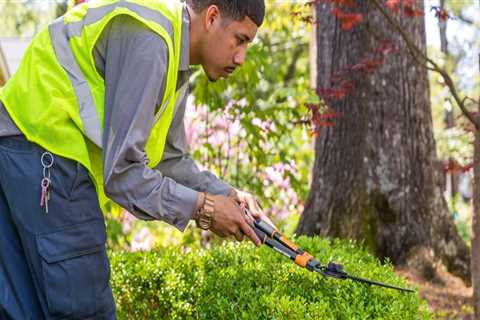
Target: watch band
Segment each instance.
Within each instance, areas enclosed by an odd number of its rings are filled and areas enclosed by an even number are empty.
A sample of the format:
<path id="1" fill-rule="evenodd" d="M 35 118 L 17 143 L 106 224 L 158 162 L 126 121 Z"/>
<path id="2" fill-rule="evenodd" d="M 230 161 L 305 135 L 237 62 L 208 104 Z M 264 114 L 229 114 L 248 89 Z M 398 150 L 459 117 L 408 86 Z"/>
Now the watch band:
<path id="1" fill-rule="evenodd" d="M 205 194 L 205 197 L 204 202 L 197 215 L 196 223 L 198 227 L 204 230 L 209 230 L 211 226 L 215 209 L 215 202 L 211 195 L 209 194 Z"/>

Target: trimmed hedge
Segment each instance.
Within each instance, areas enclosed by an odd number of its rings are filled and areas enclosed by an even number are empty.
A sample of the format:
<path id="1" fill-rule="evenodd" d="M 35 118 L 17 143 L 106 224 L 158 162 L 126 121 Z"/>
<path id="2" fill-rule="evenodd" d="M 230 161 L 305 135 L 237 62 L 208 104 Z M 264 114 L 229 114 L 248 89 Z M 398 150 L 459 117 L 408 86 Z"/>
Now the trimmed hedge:
<path id="1" fill-rule="evenodd" d="M 167 248 L 160 251 L 111 254 L 112 276 L 112 286 L 117 304 L 118 319 L 309 319 L 429 319 L 430 315 L 425 302 L 420 299 L 417 293 L 412 294 L 355 283 L 349 280 L 330 279 L 298 267 L 294 263 L 267 247 L 257 248 L 248 243 L 227 243 L 209 250 L 193 249 L 187 253 L 181 253 L 182 248 Z M 405 282 L 396 276 L 391 265 L 382 265 L 365 251 L 352 243 L 338 240 L 331 241 L 318 238 L 299 237 L 296 242 L 323 262 L 334 260 L 344 264 L 346 271 L 355 275 L 400 286 L 406 286 Z"/>

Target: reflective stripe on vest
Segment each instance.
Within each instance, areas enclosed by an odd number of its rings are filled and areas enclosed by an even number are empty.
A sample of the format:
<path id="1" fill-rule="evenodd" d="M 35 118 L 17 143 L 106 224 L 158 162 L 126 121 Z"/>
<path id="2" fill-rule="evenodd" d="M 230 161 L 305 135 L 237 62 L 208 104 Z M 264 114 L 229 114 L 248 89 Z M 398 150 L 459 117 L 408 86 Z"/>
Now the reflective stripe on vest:
<path id="1" fill-rule="evenodd" d="M 69 39 L 76 36 L 81 36 L 83 28 L 100 20 L 106 15 L 116 9 L 121 7 L 126 8 L 136 13 L 145 19 L 153 21 L 161 26 L 173 37 L 173 28 L 171 22 L 159 12 L 137 4 L 120 0 L 119 2 L 96 8 L 89 8 L 83 20 L 66 24 L 65 25 L 63 16 L 49 26 L 49 31 L 53 47 L 58 61 L 66 72 L 75 92 L 79 108 L 79 113 L 83 126 L 83 133 L 100 148 L 102 149 L 103 125 L 99 119 L 92 93 L 84 76 L 70 48 Z M 160 108 L 155 118 L 157 122 L 170 101 L 171 97 L 170 95 Z"/>
<path id="2" fill-rule="evenodd" d="M 185 89 L 177 90 L 177 81 L 180 58 L 183 6 L 178 0 L 93 0 L 74 8 L 47 28 L 40 31 L 32 40 L 16 72 L 4 87 L 0 87 L 0 99 L 14 122 L 27 139 L 60 156 L 77 161 L 87 169 L 96 187 L 101 208 L 105 211 L 115 207 L 105 194 L 103 187 L 102 131 L 103 126 L 105 86 L 104 80 L 96 68 L 93 52 L 97 41 L 110 20 L 119 15 L 128 15 L 139 21 L 165 41 L 168 52 L 168 62 L 164 97 L 159 106 L 145 148 L 149 167 L 153 168 L 161 161 L 169 128 L 176 108 Z"/>

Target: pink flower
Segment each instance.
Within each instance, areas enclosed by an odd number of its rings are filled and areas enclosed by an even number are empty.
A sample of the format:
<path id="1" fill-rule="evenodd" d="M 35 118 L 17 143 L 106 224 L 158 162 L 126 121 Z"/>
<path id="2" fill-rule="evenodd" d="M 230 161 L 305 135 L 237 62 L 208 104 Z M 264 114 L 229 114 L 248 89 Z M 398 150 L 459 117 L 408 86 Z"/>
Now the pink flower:
<path id="1" fill-rule="evenodd" d="M 124 210 L 121 215 L 120 219 L 122 227 L 122 231 L 125 235 L 126 234 L 131 230 L 134 220 L 135 222 L 135 217 L 131 214 L 128 212 Z"/>
<path id="2" fill-rule="evenodd" d="M 134 251 L 141 251 L 139 250 L 147 251 L 151 249 L 153 240 L 153 237 L 150 232 L 148 228 L 144 227 L 133 237 L 131 245 L 131 250 Z"/>
<path id="3" fill-rule="evenodd" d="M 283 181 L 283 177 L 281 173 L 274 167 L 269 167 L 265 169 L 265 172 L 267 176 L 267 180 L 268 179 L 273 183 L 277 185 L 280 185 Z"/>

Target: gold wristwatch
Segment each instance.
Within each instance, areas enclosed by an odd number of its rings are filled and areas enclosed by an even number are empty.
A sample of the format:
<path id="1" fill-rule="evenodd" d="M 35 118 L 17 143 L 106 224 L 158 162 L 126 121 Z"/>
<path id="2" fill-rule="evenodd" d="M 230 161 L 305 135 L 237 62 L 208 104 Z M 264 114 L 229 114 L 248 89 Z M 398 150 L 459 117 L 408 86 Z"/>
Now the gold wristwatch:
<path id="1" fill-rule="evenodd" d="M 202 206 L 200 208 L 197 213 L 196 220 L 195 220 L 198 227 L 204 230 L 209 230 L 211 226 L 215 209 L 215 202 L 211 195 L 206 193 L 205 192 L 204 202 Z"/>

